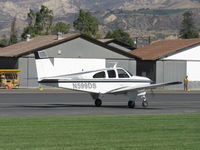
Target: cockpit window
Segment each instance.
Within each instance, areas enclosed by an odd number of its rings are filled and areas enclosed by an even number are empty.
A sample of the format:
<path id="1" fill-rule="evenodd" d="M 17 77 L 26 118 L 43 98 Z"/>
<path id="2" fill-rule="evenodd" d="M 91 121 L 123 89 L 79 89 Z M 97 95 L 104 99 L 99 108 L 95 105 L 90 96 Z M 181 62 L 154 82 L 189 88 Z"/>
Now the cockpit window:
<path id="1" fill-rule="evenodd" d="M 105 78 L 105 72 L 104 71 L 102 72 L 97 73 L 92 77 L 95 78 Z"/>
<path id="2" fill-rule="evenodd" d="M 109 70 L 107 71 L 108 73 L 108 77 L 111 78 L 116 78 L 116 75 L 115 70 Z"/>
<path id="3" fill-rule="evenodd" d="M 125 71 L 121 69 L 117 69 L 118 73 L 118 77 L 121 78 L 129 78 L 129 76 Z"/>

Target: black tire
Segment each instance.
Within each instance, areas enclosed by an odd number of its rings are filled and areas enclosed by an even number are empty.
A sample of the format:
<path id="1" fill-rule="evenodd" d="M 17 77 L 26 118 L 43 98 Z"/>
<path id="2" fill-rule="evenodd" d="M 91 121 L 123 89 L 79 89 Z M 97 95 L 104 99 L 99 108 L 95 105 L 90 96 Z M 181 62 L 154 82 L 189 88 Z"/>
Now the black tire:
<path id="1" fill-rule="evenodd" d="M 100 99 L 96 99 L 95 101 L 95 105 L 96 107 L 100 107 L 102 105 L 102 101 Z"/>
<path id="2" fill-rule="evenodd" d="M 147 101 L 143 101 L 142 104 L 142 106 L 146 108 L 147 106 L 148 108 L 148 102 Z"/>
<path id="3" fill-rule="evenodd" d="M 128 107 L 130 108 L 134 108 L 135 106 L 135 101 L 128 101 Z"/>

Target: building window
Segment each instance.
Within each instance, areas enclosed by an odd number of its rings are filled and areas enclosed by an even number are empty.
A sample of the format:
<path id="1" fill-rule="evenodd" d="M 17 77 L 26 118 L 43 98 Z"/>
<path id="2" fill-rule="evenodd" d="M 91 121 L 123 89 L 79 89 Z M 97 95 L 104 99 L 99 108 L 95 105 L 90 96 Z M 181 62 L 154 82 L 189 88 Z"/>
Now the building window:
<path id="1" fill-rule="evenodd" d="M 97 73 L 92 77 L 95 78 L 105 78 L 105 72 L 104 71 L 102 72 Z"/>
<path id="2" fill-rule="evenodd" d="M 108 73 L 108 77 L 111 78 L 116 78 L 116 75 L 115 70 L 109 70 L 107 71 Z"/>

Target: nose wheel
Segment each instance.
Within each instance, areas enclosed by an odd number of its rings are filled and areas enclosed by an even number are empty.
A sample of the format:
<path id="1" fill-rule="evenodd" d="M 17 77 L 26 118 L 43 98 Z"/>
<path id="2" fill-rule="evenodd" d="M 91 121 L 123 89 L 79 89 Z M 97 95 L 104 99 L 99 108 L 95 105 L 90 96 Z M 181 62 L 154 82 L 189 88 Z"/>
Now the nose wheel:
<path id="1" fill-rule="evenodd" d="M 102 100 L 98 98 L 98 99 L 95 100 L 95 105 L 96 107 L 100 107 L 102 104 Z"/>
<path id="2" fill-rule="evenodd" d="M 147 106 L 148 108 L 148 103 L 146 97 L 144 96 L 140 97 L 142 98 L 142 106 L 146 108 Z"/>
<path id="3" fill-rule="evenodd" d="M 142 104 L 142 106 L 146 108 L 147 106 L 148 108 L 148 102 L 147 101 L 143 101 Z"/>

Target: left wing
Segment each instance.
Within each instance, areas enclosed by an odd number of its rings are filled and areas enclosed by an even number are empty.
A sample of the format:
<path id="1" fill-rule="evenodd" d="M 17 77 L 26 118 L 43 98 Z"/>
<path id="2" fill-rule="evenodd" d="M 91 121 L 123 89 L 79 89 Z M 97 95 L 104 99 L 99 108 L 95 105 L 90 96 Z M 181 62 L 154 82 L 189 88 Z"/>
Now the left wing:
<path id="1" fill-rule="evenodd" d="M 163 86 L 167 86 L 179 84 L 182 84 L 182 82 L 165 82 L 167 83 L 152 84 L 143 86 L 131 87 L 126 86 L 124 87 L 114 89 L 103 94 L 110 93 L 116 93 L 127 92 L 131 91 L 140 90 L 151 89 Z"/>

